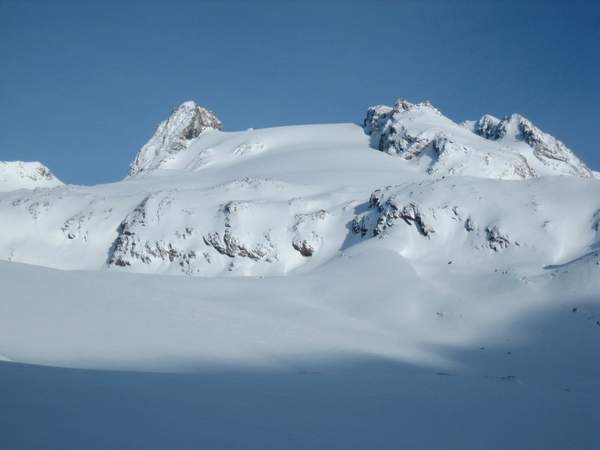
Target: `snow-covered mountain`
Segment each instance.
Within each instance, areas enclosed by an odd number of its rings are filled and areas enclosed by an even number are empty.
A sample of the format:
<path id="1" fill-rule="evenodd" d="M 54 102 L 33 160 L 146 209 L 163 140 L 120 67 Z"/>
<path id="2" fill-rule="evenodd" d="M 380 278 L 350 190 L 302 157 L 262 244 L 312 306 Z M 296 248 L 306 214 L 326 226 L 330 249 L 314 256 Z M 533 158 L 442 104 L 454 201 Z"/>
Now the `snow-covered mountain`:
<path id="1" fill-rule="evenodd" d="M 9 161 L 0 161 L 0 192 L 4 192 L 21 189 L 48 188 L 64 185 L 61 181 L 57 179 L 49 169 L 41 163 L 37 162 Z"/>
<path id="2" fill-rule="evenodd" d="M 593 177 L 592 171 L 562 143 L 539 129 L 521 115 L 514 114 L 501 120 L 487 114 L 476 122 L 468 121 L 461 126 L 446 118 L 428 102 L 414 104 L 400 98 L 393 107 L 377 106 L 369 108 L 364 124 L 366 133 L 371 136 L 373 146 L 386 153 L 398 156 L 419 166 L 428 173 L 438 175 L 463 175 L 503 179 L 520 179 L 552 175 L 570 175 L 584 177 Z"/>
<path id="3" fill-rule="evenodd" d="M 162 167 L 168 167 L 170 161 L 176 158 L 180 152 L 186 150 L 190 142 L 208 129 L 221 130 L 222 125 L 219 119 L 211 112 L 201 107 L 192 101 L 187 101 L 174 110 L 168 119 L 160 124 L 152 137 L 141 149 L 132 163 L 129 170 L 129 175 L 135 175 L 145 171 L 153 170 Z"/>
<path id="4" fill-rule="evenodd" d="M 117 183 L 90 187 L 63 186 L 42 166 L 30 166 L 38 186 L 60 186 L 53 189 L 8 192 L 0 195 L 0 222 L 4 232 L 0 238 L 1 259 L 67 269 L 103 269 L 213 276 L 221 274 L 254 275 L 284 274 L 297 270 L 307 271 L 366 241 L 379 241 L 418 265 L 445 270 L 450 259 L 474 270 L 507 265 L 533 272 L 551 264 L 560 264 L 588 253 L 598 245 L 599 183 L 586 165 L 561 143 L 517 114 L 501 120 L 489 116 L 460 126 L 444 116 L 429 103 L 412 104 L 400 99 L 393 107 L 377 106 L 368 109 L 363 127 L 351 124 L 296 126 L 223 133 L 221 122 L 214 114 L 190 101 L 175 109 L 136 156 L 127 179 Z M 4 173 L 27 180 L 22 163 L 4 166 Z"/>

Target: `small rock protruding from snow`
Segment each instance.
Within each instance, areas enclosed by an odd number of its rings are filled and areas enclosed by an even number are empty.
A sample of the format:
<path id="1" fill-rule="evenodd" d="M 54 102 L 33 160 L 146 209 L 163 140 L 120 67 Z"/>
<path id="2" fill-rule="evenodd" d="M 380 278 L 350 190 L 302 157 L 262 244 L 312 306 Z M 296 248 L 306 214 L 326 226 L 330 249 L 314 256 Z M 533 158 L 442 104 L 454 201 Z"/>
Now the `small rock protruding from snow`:
<path id="1" fill-rule="evenodd" d="M 0 192 L 4 192 L 21 189 L 50 188 L 63 185 L 63 183 L 53 175 L 49 168 L 39 162 L 7 161 L 0 161 Z"/>
<path id="2" fill-rule="evenodd" d="M 510 241 L 507 235 L 502 234 L 497 226 L 487 227 L 486 230 L 487 238 L 490 248 L 495 251 L 499 251 L 501 249 L 508 248 Z"/>
<path id="3" fill-rule="evenodd" d="M 159 168 L 163 163 L 187 148 L 190 141 L 209 129 L 222 130 L 222 123 L 212 112 L 198 105 L 193 101 L 186 101 L 172 112 L 168 119 L 160 124 L 152 137 L 137 154 L 129 169 L 129 175 L 133 176 L 142 172 Z"/>
<path id="4" fill-rule="evenodd" d="M 301 254 L 301 255 L 305 257 L 309 257 L 313 255 L 315 251 L 314 247 L 308 240 L 304 239 L 305 240 L 294 240 L 292 243 L 293 248 Z"/>

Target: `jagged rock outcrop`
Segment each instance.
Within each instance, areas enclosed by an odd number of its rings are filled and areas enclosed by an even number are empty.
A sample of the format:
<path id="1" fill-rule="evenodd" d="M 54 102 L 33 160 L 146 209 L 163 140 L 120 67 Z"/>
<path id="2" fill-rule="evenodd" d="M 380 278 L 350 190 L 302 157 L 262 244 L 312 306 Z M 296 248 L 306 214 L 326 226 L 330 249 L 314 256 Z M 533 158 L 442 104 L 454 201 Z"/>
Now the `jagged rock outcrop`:
<path id="1" fill-rule="evenodd" d="M 203 239 L 204 243 L 215 250 L 220 254 L 233 258 L 237 257 L 248 258 L 256 261 L 263 260 L 267 262 L 273 262 L 278 260 L 278 250 L 272 241 L 269 232 L 265 231 L 258 242 L 253 235 L 249 240 L 236 235 L 234 231 L 235 223 L 239 221 L 239 214 L 250 207 L 249 202 L 230 201 L 223 205 L 221 209 L 223 217 L 224 230 L 204 234 Z"/>
<path id="2" fill-rule="evenodd" d="M 272 243 L 268 234 L 264 234 L 264 242 L 260 242 L 252 246 L 245 243 L 238 237 L 234 235 L 230 228 L 226 228 L 223 233 L 217 232 L 209 233 L 203 236 L 204 243 L 213 248 L 220 254 L 233 258 L 237 257 L 248 258 L 256 261 L 263 260 L 270 262 L 276 261 L 278 257 L 277 249 Z"/>
<path id="3" fill-rule="evenodd" d="M 458 126 L 428 103 L 413 104 L 401 99 L 393 107 L 381 106 L 370 108 L 363 128 L 352 124 L 297 126 L 223 133 L 217 118 L 191 102 L 181 105 L 161 127 L 134 164 L 134 176 L 115 184 L 3 192 L 0 197 L 0 259 L 60 268 L 91 270 L 106 268 L 139 272 L 199 275 L 271 276 L 312 268 L 343 255 L 353 246 L 387 247 L 427 270 L 452 261 L 452 271 L 462 264 L 476 270 L 510 266 L 515 260 L 540 268 L 599 248 L 598 181 L 584 178 L 585 168 L 578 172 L 571 152 L 518 115 L 504 121 L 487 115 L 479 121 Z M 53 181 L 50 172 L 39 166 L 18 178 L 36 183 Z M 546 175 L 576 175 L 551 179 Z"/>
<path id="4" fill-rule="evenodd" d="M 492 250 L 497 251 L 506 248 L 510 245 L 510 241 L 507 235 L 502 234 L 497 226 L 486 227 L 486 235 L 489 245 Z"/>
<path id="5" fill-rule="evenodd" d="M 421 153 L 431 140 L 430 138 L 412 130 L 406 127 L 402 119 L 405 113 L 410 113 L 417 114 L 425 112 L 425 113 L 440 114 L 429 102 L 414 104 L 410 103 L 404 99 L 400 99 L 391 107 L 381 105 L 369 107 L 363 125 L 366 133 L 371 136 L 373 145 L 381 151 L 390 154 L 400 155 L 406 159 L 411 159 Z"/>
<path id="6" fill-rule="evenodd" d="M 193 229 L 188 227 L 181 231 L 174 230 L 172 242 L 160 238 L 152 239 L 151 227 L 160 227 L 161 216 L 168 210 L 172 200 L 169 195 L 164 196 L 151 194 L 145 198 L 135 208 L 121 223 L 117 230 L 118 235 L 112 245 L 107 262 L 107 266 L 129 267 L 127 266 L 158 264 L 162 262 L 174 263 L 185 273 L 192 273 L 191 262 L 197 258 L 196 250 L 177 245 L 177 241 L 185 240 L 193 233 Z"/>
<path id="7" fill-rule="evenodd" d="M 308 257 L 312 256 L 315 252 L 315 248 L 313 244 L 306 239 L 301 240 L 294 240 L 292 243 L 293 248 L 300 253 L 303 257 Z M 318 240 L 318 236 L 314 236 L 314 240 Z"/>
<path id="8" fill-rule="evenodd" d="M 186 149 L 190 141 L 209 129 L 222 130 L 222 123 L 213 113 L 191 101 L 187 101 L 174 110 L 166 121 L 160 124 L 152 137 L 141 149 L 130 166 L 129 175 L 133 176 L 143 172 L 159 168 L 176 155 Z"/>
<path id="9" fill-rule="evenodd" d="M 423 214 L 417 205 L 410 203 L 403 205 L 399 203 L 397 198 L 392 197 L 386 200 L 385 204 L 380 206 L 380 215 L 373 233 L 377 236 L 384 233 L 387 228 L 394 226 L 397 221 L 401 219 L 408 225 L 414 225 L 421 235 L 426 237 L 435 232 L 431 226 L 427 224 Z"/>
<path id="10" fill-rule="evenodd" d="M 378 189 L 371 194 L 368 204 L 369 211 L 375 211 L 375 220 L 372 219 L 371 214 L 363 215 L 354 219 L 352 225 L 353 232 L 365 237 L 369 232 L 374 236 L 381 236 L 385 234 L 388 229 L 394 227 L 399 221 L 415 227 L 422 236 L 428 237 L 436 231 L 427 221 L 426 216 L 415 203 L 411 202 L 405 203 L 405 197 L 391 194 L 389 194 L 391 187 L 384 190 Z"/>
<path id="11" fill-rule="evenodd" d="M 473 126 L 473 131 L 478 135 L 486 139 L 495 140 L 501 139 L 505 135 L 506 129 L 502 126 L 500 126 L 500 119 L 488 114 L 484 114 Z"/>
<path id="12" fill-rule="evenodd" d="M 476 122 L 468 122 L 461 126 L 445 117 L 428 102 L 415 104 L 400 98 L 393 106 L 374 106 L 369 108 L 363 124 L 364 132 L 370 136 L 372 146 L 381 151 L 401 158 L 424 168 L 427 173 L 434 175 L 466 175 L 490 178 L 521 179 L 550 175 L 564 175 L 584 177 L 593 177 L 593 172 L 561 142 L 537 128 L 528 120 L 516 113 L 502 120 L 490 115 L 485 115 Z"/>
<path id="13" fill-rule="evenodd" d="M 567 148 L 563 143 L 552 136 L 542 131 L 526 118 L 518 114 L 513 114 L 502 119 L 489 115 L 485 115 L 474 124 L 473 131 L 477 134 L 487 139 L 502 142 L 510 146 L 510 139 L 523 142 L 533 149 L 534 156 L 545 165 L 556 170 L 561 170 L 570 175 L 585 177 L 593 177 L 592 171 Z"/>
<path id="14" fill-rule="evenodd" d="M 507 230 L 494 219 L 495 213 L 487 216 L 484 211 L 473 211 L 473 200 L 477 204 L 478 200 L 460 197 L 465 206 L 449 203 L 445 195 L 439 198 L 439 202 L 431 202 L 430 193 L 437 191 L 440 181 L 410 185 L 389 186 L 374 191 L 368 201 L 352 221 L 350 228 L 355 235 L 359 235 L 361 240 L 376 237 L 381 239 L 398 238 L 408 246 L 415 247 L 415 242 L 420 242 L 416 248 L 437 248 L 442 254 L 448 251 L 448 246 L 463 241 L 461 252 L 467 248 L 472 252 L 478 252 L 482 250 L 492 250 L 496 253 L 508 248 L 513 244 L 517 247 L 522 246 L 519 242 L 510 238 Z M 535 209 L 531 208 L 531 213 L 535 213 Z M 417 231 L 418 236 L 410 229 Z M 510 222 L 509 217 L 504 218 Z M 406 225 L 411 228 L 399 226 Z M 478 214 L 478 219 L 473 217 Z"/>

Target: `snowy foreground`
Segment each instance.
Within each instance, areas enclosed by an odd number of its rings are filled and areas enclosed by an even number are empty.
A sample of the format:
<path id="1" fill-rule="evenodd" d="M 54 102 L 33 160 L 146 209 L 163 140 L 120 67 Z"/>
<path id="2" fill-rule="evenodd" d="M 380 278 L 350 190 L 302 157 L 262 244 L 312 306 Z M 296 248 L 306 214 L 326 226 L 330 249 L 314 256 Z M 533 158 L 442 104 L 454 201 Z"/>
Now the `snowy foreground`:
<path id="1" fill-rule="evenodd" d="M 188 101 L 175 111 L 134 159 L 127 180 L 93 187 L 63 185 L 40 163 L 7 163 L 0 167 L 0 285 L 0 449 L 215 448 L 231 449 L 398 448 L 594 449 L 600 444 L 600 208 L 600 179 L 561 143 L 519 115 L 455 124 L 430 105 L 400 101 L 393 107 L 371 107 L 363 127 L 351 124 L 313 125 L 224 133 L 216 116 Z"/>

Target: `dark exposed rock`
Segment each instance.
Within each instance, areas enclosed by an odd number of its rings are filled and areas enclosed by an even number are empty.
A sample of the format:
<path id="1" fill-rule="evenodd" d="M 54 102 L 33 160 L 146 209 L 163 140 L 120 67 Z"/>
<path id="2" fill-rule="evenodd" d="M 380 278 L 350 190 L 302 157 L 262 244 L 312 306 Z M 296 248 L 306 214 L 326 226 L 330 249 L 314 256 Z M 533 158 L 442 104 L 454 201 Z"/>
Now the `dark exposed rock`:
<path id="1" fill-rule="evenodd" d="M 270 241 L 268 236 L 265 236 L 265 243 L 260 243 L 252 247 L 245 244 L 233 234 L 230 228 L 226 228 L 222 234 L 218 232 L 209 233 L 203 236 L 204 243 L 213 248 L 219 253 L 227 256 L 233 258 L 237 256 L 249 258 L 257 261 L 264 260 L 268 262 L 272 262 L 278 260 L 276 249 Z"/>
<path id="2" fill-rule="evenodd" d="M 384 234 L 388 228 L 393 227 L 397 222 L 401 220 L 409 225 L 414 225 L 421 235 L 428 237 L 436 231 L 427 222 L 424 215 L 416 204 L 412 202 L 405 203 L 401 197 L 394 195 L 388 196 L 386 192 L 391 186 L 384 190 L 380 189 L 375 190 L 371 195 L 368 202 L 368 212 L 354 218 L 350 225 L 353 233 L 359 234 L 364 238 L 371 230 L 372 236 L 380 236 Z M 370 225 L 374 222 L 374 226 Z"/>
<path id="3" fill-rule="evenodd" d="M 397 221 L 401 219 L 409 225 L 414 225 L 421 235 L 426 237 L 435 232 L 433 228 L 427 225 L 422 214 L 417 205 L 411 203 L 404 205 L 397 204 L 393 196 L 386 201 L 384 205 L 379 207 L 380 213 L 374 232 L 374 236 L 381 235 L 388 228 L 394 226 Z"/>
<path id="4" fill-rule="evenodd" d="M 298 251 L 301 255 L 305 257 L 309 257 L 313 255 L 315 251 L 315 250 L 307 240 L 303 240 L 299 241 L 295 240 L 292 244 L 293 248 Z"/>
<path id="5" fill-rule="evenodd" d="M 472 218 L 470 217 L 469 216 L 465 222 L 465 229 L 469 232 L 474 231 L 476 227 L 474 222 Z"/>
<path id="6" fill-rule="evenodd" d="M 501 234 L 497 226 L 491 227 L 486 227 L 486 234 L 489 245 L 490 248 L 495 251 L 509 247 L 510 243 L 508 236 Z"/>
<path id="7" fill-rule="evenodd" d="M 365 132 L 371 136 L 373 146 L 379 150 L 391 154 L 399 155 L 406 159 L 411 159 L 420 154 L 429 144 L 431 140 L 423 137 L 417 134 L 413 134 L 403 125 L 399 119 L 404 112 L 425 109 L 432 111 L 438 114 L 440 113 L 428 102 L 413 104 L 403 99 L 399 99 L 393 107 L 383 106 L 374 106 L 369 108 L 365 119 L 363 125 Z"/>

